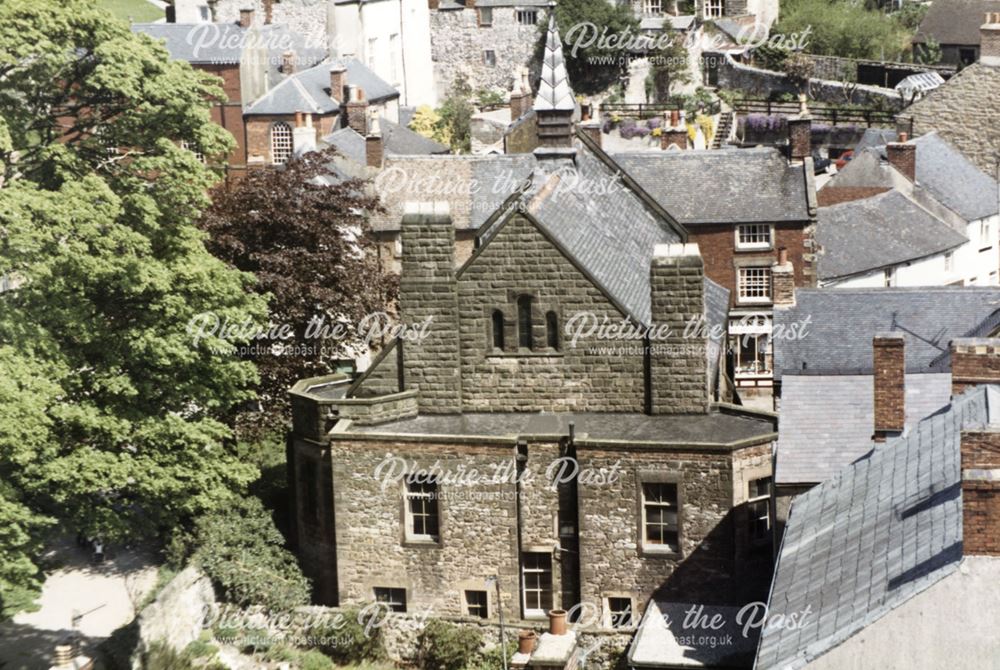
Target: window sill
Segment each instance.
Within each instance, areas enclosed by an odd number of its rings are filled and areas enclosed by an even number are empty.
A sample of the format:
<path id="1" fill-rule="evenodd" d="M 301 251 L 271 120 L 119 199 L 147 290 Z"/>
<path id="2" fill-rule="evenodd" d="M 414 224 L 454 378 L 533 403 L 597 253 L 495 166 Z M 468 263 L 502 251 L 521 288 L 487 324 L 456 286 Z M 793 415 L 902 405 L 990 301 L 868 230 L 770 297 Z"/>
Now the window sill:
<path id="1" fill-rule="evenodd" d="M 653 558 L 662 559 L 681 560 L 683 557 L 681 551 L 668 548 L 662 548 L 654 546 L 650 546 L 640 545 L 639 552 L 639 556 L 643 558 Z"/>
<path id="2" fill-rule="evenodd" d="M 402 547 L 425 549 L 437 549 L 441 548 L 441 544 L 440 540 L 436 540 L 429 538 L 422 538 L 415 537 L 411 538 L 406 538 L 402 543 Z"/>
<path id="3" fill-rule="evenodd" d="M 753 246 L 749 245 L 737 245 L 734 250 L 739 253 L 748 252 L 763 252 L 774 251 L 774 246 L 772 245 Z"/>
<path id="4" fill-rule="evenodd" d="M 774 304 L 772 298 L 737 298 L 737 306 L 747 306 L 751 305 L 758 306 L 765 306 Z"/>

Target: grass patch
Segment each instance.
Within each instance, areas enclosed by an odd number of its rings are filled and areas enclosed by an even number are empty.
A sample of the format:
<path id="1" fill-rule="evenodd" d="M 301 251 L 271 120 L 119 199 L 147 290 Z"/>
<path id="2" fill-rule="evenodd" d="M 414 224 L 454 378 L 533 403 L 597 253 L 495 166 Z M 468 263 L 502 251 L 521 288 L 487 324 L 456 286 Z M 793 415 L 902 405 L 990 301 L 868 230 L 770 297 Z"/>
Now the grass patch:
<path id="1" fill-rule="evenodd" d="M 98 6 L 111 12 L 115 17 L 125 21 L 131 19 L 136 22 L 152 22 L 165 18 L 165 12 L 146 0 L 97 0 Z"/>

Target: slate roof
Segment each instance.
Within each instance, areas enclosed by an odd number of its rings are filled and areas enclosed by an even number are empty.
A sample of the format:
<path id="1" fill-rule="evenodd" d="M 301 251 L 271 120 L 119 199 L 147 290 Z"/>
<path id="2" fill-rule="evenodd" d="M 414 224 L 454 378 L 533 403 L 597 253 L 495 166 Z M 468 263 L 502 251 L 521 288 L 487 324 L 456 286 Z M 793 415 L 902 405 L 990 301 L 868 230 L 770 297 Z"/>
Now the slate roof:
<path id="1" fill-rule="evenodd" d="M 678 415 L 656 415 L 594 412 L 578 413 L 569 412 L 547 413 L 469 413 L 446 415 L 426 414 L 373 426 L 352 426 L 351 432 L 429 435 L 466 435 L 503 436 L 567 434 L 569 422 L 573 422 L 578 440 L 609 440 L 684 445 L 721 445 L 771 436 L 774 432 L 774 420 L 765 414 L 714 412 L 706 414 Z"/>
<path id="2" fill-rule="evenodd" d="M 812 609 L 801 627 L 766 626 L 762 634 L 755 666 L 759 670 L 801 668 L 956 570 L 962 557 L 962 503 L 960 453 L 960 431 L 997 424 L 1000 405 L 1000 388 L 974 387 L 954 400 L 948 408 L 922 421 L 906 438 L 890 442 L 794 501 L 779 555 L 769 605 L 769 617 L 777 617 Z"/>
<path id="3" fill-rule="evenodd" d="M 779 484 L 811 484 L 825 481 L 850 464 L 868 454 L 874 446 L 871 438 L 874 427 L 873 404 L 873 377 L 869 375 L 786 375 L 782 382 L 782 399 L 775 474 L 775 482 Z M 905 378 L 905 430 L 909 430 L 921 420 L 947 404 L 951 393 L 951 375 L 947 373 L 931 374 L 908 374 Z"/>
<path id="4" fill-rule="evenodd" d="M 326 60 L 315 66 L 295 73 L 285 78 L 265 94 L 247 106 L 243 112 L 247 115 L 285 115 L 303 112 L 326 114 L 337 112 L 340 107 L 339 102 L 330 96 L 330 69 L 334 62 Z M 368 102 L 377 103 L 399 97 L 399 92 L 358 60 L 352 58 L 338 61 L 346 67 L 346 77 L 349 85 L 361 87 Z"/>
<path id="5" fill-rule="evenodd" d="M 948 371 L 947 360 L 935 362 L 941 354 L 947 352 L 951 339 L 964 336 L 1000 308 L 1000 287 L 946 287 L 835 289 L 796 289 L 794 306 L 774 308 L 774 326 L 777 332 L 791 333 L 793 325 L 806 323 L 805 335 L 797 339 L 776 336 L 773 344 L 775 379 L 781 379 L 788 374 L 870 374 L 872 366 L 872 338 L 878 332 L 901 331 L 905 338 L 906 371 L 911 373 Z"/>
<path id="6" fill-rule="evenodd" d="M 554 12 L 549 12 L 549 21 L 542 61 L 538 91 L 534 100 L 533 109 L 537 111 L 574 111 L 576 106 L 573 92 L 570 85 L 563 57 L 561 41 L 556 24 Z"/>
<path id="7" fill-rule="evenodd" d="M 833 280 L 915 260 L 954 249 L 968 241 L 967 237 L 898 191 L 890 191 L 870 198 L 819 208 L 815 236 L 823 251 L 818 258 L 818 276 L 820 280 Z"/>
<path id="8" fill-rule="evenodd" d="M 882 147 L 889 142 L 895 142 L 898 138 L 898 134 L 894 129 L 878 128 L 867 128 L 863 134 L 862 138 L 854 148 L 855 154 L 859 154 L 867 148 L 873 148 Z"/>
<path id="9" fill-rule="evenodd" d="M 379 118 L 379 127 L 382 135 L 385 155 L 423 155 L 444 154 L 450 151 L 449 147 L 423 136 L 399 124 L 393 123 L 384 117 Z M 322 138 L 325 143 L 336 148 L 346 157 L 361 165 L 366 165 L 365 137 L 349 127 L 344 127 Z"/>
<path id="10" fill-rule="evenodd" d="M 724 149 L 709 151 L 652 152 L 612 154 L 612 158 L 648 193 L 668 212 L 683 225 L 720 223 L 802 221 L 809 220 L 809 196 L 807 192 L 805 171 L 802 166 L 791 166 L 780 152 L 772 148 Z"/>
<path id="11" fill-rule="evenodd" d="M 1000 11 L 1000 2 L 989 0 L 934 0 L 917 31 L 914 41 L 920 43 L 925 42 L 928 37 L 932 37 L 942 45 L 979 45 L 981 41 L 980 27 L 984 21 L 984 17 L 987 12 Z"/>

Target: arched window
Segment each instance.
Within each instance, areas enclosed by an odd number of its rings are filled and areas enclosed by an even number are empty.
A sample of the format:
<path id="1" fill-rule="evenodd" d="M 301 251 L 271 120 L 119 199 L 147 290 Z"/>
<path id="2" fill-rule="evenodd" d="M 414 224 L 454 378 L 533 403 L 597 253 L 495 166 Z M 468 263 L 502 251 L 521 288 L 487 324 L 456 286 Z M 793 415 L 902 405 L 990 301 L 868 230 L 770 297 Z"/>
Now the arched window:
<path id="1" fill-rule="evenodd" d="M 518 317 L 518 323 L 519 347 L 527 349 L 532 349 L 532 296 L 522 295 L 517 299 Z"/>
<path id="2" fill-rule="evenodd" d="M 283 122 L 277 122 L 272 125 L 271 130 L 271 152 L 273 165 L 284 165 L 292 155 L 293 142 L 292 144 L 292 131 L 289 125 Z"/>
<path id="3" fill-rule="evenodd" d="M 494 310 L 492 314 L 492 342 L 495 349 L 503 350 L 504 346 L 504 316 L 500 310 Z"/>
<path id="4" fill-rule="evenodd" d="M 550 349 L 559 350 L 559 343 L 558 320 L 555 311 L 549 311 L 546 315 L 546 325 L 547 345 Z"/>

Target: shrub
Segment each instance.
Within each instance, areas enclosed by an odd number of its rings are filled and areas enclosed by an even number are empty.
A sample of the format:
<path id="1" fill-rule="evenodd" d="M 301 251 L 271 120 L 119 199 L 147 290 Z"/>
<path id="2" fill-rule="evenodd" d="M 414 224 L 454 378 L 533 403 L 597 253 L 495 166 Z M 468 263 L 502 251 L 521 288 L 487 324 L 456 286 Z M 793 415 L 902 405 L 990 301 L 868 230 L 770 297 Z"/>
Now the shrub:
<path id="1" fill-rule="evenodd" d="M 647 120 L 647 125 L 650 130 L 660 129 L 663 123 L 663 119 L 658 116 L 654 116 Z"/>
<path id="2" fill-rule="evenodd" d="M 466 670 L 502 670 L 506 667 L 505 663 L 505 659 L 510 659 L 517 649 L 517 645 L 516 641 L 508 639 L 506 648 L 498 644 L 486 650 L 479 653 L 472 663 L 468 666 Z M 516 630 L 512 635 L 516 636 Z M 508 632 L 508 636 L 513 633 Z"/>
<path id="3" fill-rule="evenodd" d="M 360 663 L 366 661 L 377 661 L 385 656 L 381 627 L 372 626 L 369 631 L 363 623 L 358 610 L 344 610 L 342 621 L 338 619 L 337 625 L 321 623 L 310 628 L 309 636 L 315 639 L 333 640 L 335 642 L 321 645 L 319 649 L 339 664 Z"/>
<path id="4" fill-rule="evenodd" d="M 196 547 L 192 558 L 213 581 L 226 601 L 245 607 L 260 605 L 271 611 L 284 611 L 309 602 L 309 583 L 302 573 L 294 556 L 284 548 L 284 539 L 275 526 L 270 514 L 256 497 L 233 498 L 231 506 L 208 514 L 197 520 L 194 535 Z"/>
<path id="5" fill-rule="evenodd" d="M 142 660 L 142 667 L 145 670 L 193 670 L 193 665 L 187 656 L 176 651 L 166 643 L 161 641 L 154 641 L 143 655 Z"/>
<path id="6" fill-rule="evenodd" d="M 302 654 L 298 659 L 298 667 L 302 670 L 333 670 L 334 666 L 333 662 L 326 656 L 322 653 L 316 650 L 309 650 Z"/>
<path id="7" fill-rule="evenodd" d="M 483 637 L 477 630 L 461 627 L 439 620 L 431 620 L 420 634 L 419 641 L 419 656 L 421 660 L 421 667 L 425 670 L 462 670 L 475 661 L 479 655 Z"/>

